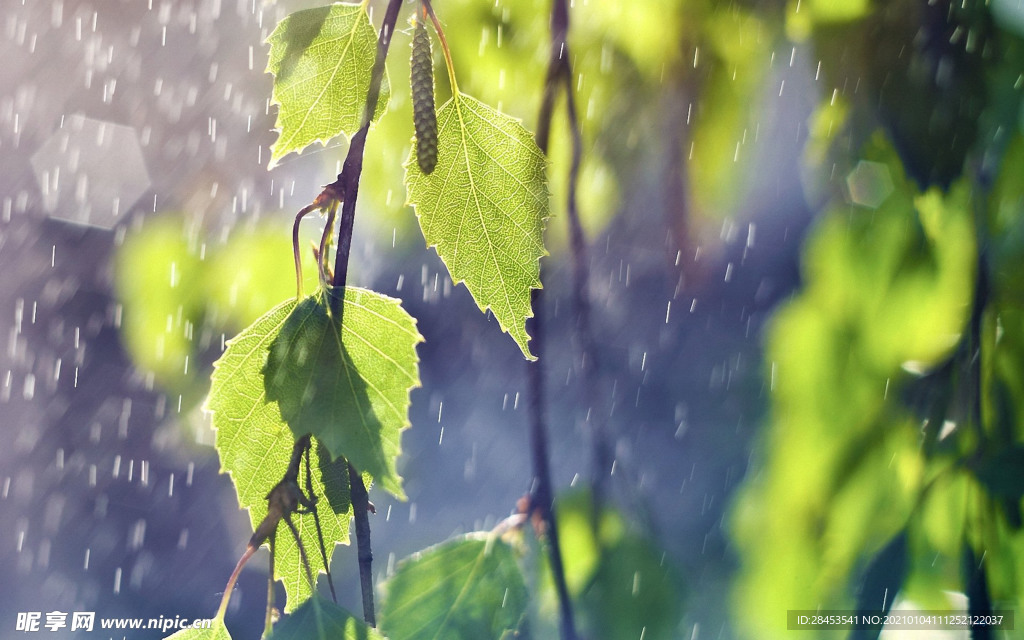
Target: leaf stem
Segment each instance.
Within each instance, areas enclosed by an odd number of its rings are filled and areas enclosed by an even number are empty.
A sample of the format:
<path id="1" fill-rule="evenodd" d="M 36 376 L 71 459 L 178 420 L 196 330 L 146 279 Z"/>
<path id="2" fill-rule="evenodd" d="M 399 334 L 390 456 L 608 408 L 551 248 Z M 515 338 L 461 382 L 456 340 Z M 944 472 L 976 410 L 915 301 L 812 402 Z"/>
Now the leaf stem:
<path id="1" fill-rule="evenodd" d="M 223 621 L 236 582 L 241 570 L 257 549 L 258 546 L 248 545 L 245 551 L 238 561 L 233 571 L 225 588 L 220 605 L 216 614 L 215 619 Z"/>
<path id="2" fill-rule="evenodd" d="M 274 570 L 275 572 L 275 563 L 274 559 L 276 551 L 276 527 L 269 539 L 269 546 L 270 548 L 267 599 L 264 631 L 260 638 L 265 639 L 269 637 L 272 631 L 274 615 L 275 585 Z"/>
<path id="3" fill-rule="evenodd" d="M 324 567 L 333 601 L 337 605 L 337 598 L 332 576 L 330 569 L 330 564 L 324 541 L 322 530 L 317 509 L 317 499 L 314 494 L 312 484 L 312 479 L 310 463 L 310 451 L 312 447 L 312 441 L 306 448 L 304 453 L 306 470 L 306 489 L 312 506 L 310 507 L 314 520 L 319 546 Z"/>
<path id="4" fill-rule="evenodd" d="M 453 98 L 457 100 L 459 95 L 459 91 L 456 79 L 450 50 L 442 27 L 433 10 L 430 0 L 421 0 L 423 5 L 433 24 L 439 40 L 445 60 Z"/>

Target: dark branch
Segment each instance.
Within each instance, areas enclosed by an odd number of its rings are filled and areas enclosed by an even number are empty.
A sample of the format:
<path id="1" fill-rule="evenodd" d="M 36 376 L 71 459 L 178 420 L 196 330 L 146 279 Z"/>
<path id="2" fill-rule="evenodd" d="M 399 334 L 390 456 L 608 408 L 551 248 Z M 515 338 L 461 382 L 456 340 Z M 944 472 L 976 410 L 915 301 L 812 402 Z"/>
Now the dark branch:
<path id="1" fill-rule="evenodd" d="M 541 364 L 544 350 L 544 329 L 542 319 L 542 290 L 536 289 L 531 292 L 532 306 L 536 315 L 531 320 L 532 346 L 540 359 L 528 365 L 528 382 L 530 390 L 530 435 L 534 480 L 531 499 L 532 508 L 538 510 L 546 525 L 549 558 L 559 600 L 561 634 L 562 640 L 576 640 L 577 636 L 571 599 L 566 582 L 557 523 L 553 508 L 553 491 L 551 479 L 545 417 L 544 372 Z M 567 38 L 569 25 L 568 6 L 564 0 L 553 0 L 551 19 L 551 46 L 549 62 L 537 125 L 536 141 L 543 153 L 548 154 L 551 124 L 558 89 L 563 79 L 569 101 L 572 97 L 571 76 Z M 575 185 L 581 149 L 578 124 L 574 112 L 570 117 L 574 140 L 573 161 L 570 176 L 570 215 L 575 215 Z"/>
<path id="2" fill-rule="evenodd" d="M 532 302 L 536 314 L 531 320 L 531 344 L 540 359 L 528 364 L 528 382 L 530 393 L 530 436 L 532 463 L 534 479 L 531 494 L 531 508 L 538 510 L 545 523 L 548 540 L 547 548 L 552 571 L 559 599 L 561 634 L 562 640 L 577 640 L 572 605 L 566 582 L 556 519 L 553 509 L 553 492 L 550 471 L 546 424 L 544 414 L 545 401 L 544 394 L 544 372 L 541 363 L 544 341 L 543 324 L 539 310 L 542 290 L 535 288 L 532 292 Z"/>
<path id="3" fill-rule="evenodd" d="M 375 618 L 372 573 L 372 552 L 370 544 L 370 532 L 368 516 L 369 508 L 368 493 L 360 474 L 350 463 L 348 467 L 351 501 L 355 517 L 355 530 L 363 607 L 364 620 L 371 626 L 376 626 Z"/>
<path id="4" fill-rule="evenodd" d="M 347 280 L 347 274 L 358 189 L 361 176 L 366 137 L 378 104 L 385 67 L 385 62 L 401 5 L 401 0 L 390 0 L 384 18 L 379 35 L 376 56 L 364 110 L 363 125 L 352 138 L 342 170 L 335 182 L 325 188 L 339 195 L 342 202 L 342 211 L 332 284 L 338 296 L 343 296 Z M 341 300 L 331 295 L 331 309 L 340 325 L 343 313 Z"/>
<path id="5" fill-rule="evenodd" d="M 342 169 L 335 182 L 326 187 L 324 191 L 336 195 L 335 199 L 343 203 L 333 277 L 331 283 L 333 290 L 329 298 L 331 311 L 340 329 L 343 318 L 343 300 L 347 277 L 359 184 L 361 176 L 366 138 L 379 100 L 386 59 L 402 0 L 389 0 L 378 38 L 377 51 L 363 113 L 363 125 L 352 138 Z M 364 621 L 375 627 L 372 575 L 372 558 L 368 512 L 368 500 L 365 487 L 358 471 L 349 464 L 350 484 L 363 603 Z"/>

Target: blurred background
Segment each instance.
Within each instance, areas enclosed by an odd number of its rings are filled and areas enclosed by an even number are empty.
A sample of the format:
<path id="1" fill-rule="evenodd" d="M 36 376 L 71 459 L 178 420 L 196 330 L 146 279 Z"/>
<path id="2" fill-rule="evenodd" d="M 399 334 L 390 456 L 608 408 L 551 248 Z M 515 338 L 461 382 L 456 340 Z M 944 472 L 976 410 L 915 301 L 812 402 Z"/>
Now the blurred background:
<path id="1" fill-rule="evenodd" d="M 766 638 L 784 636 L 788 609 L 1018 609 L 1024 598 L 1024 428 L 1024 277 L 1024 139 L 1024 5 L 1017 0 L 575 1 L 570 34 L 585 148 L 580 184 L 597 368 L 593 389 L 583 389 L 564 203 L 569 146 L 565 121 L 556 116 L 551 155 L 552 209 L 544 267 L 548 416 L 572 587 L 588 638 Z M 252 530 L 218 461 L 203 400 L 224 341 L 295 291 L 289 233 L 292 216 L 336 176 L 348 144 L 341 138 L 288 157 L 268 172 L 275 115 L 263 41 L 286 14 L 320 2 L 238 0 L 0 0 L 0 426 L 0 578 L 0 635 L 13 635 L 18 611 L 95 611 L 98 617 L 210 617 Z M 517 347 L 451 280 L 434 252 L 426 250 L 402 183 L 412 133 L 406 29 L 396 36 L 388 63 L 393 95 L 387 113 L 369 135 L 349 282 L 400 298 L 426 339 L 400 462 L 407 503 L 371 489 L 374 572 L 383 581 L 398 559 L 461 532 L 494 527 L 530 488 L 525 364 Z M 536 0 L 442 0 L 434 3 L 452 48 L 460 89 L 534 126 L 546 67 L 549 5 Z M 263 553 L 244 570 L 226 621 L 235 638 L 257 637 L 263 625 L 267 557 Z M 580 514 L 594 473 L 607 474 L 608 504 L 627 533 L 589 543 Z M 355 551 L 342 546 L 332 561 L 342 605 L 359 611 Z M 594 422 L 602 424 L 615 465 L 596 472 L 591 465 Z M 539 587 L 535 635 L 551 634 L 552 596 Z M 438 104 L 451 94 L 438 65 Z M 634 575 L 655 577 L 638 596 Z M 307 223 L 303 244 L 321 232 Z"/>

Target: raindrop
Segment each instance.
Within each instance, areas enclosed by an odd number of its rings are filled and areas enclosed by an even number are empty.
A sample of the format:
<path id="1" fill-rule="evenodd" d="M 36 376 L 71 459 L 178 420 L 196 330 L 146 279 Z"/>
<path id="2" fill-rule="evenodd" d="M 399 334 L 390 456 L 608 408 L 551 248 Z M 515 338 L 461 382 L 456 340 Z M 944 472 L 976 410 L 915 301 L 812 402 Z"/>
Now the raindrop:
<path id="1" fill-rule="evenodd" d="M 116 594 L 119 594 L 121 585 L 122 570 L 119 566 L 115 571 L 114 586 L 113 592 Z"/>
<path id="2" fill-rule="evenodd" d="M 146 521 L 143 519 L 139 519 L 133 526 L 129 540 L 129 548 L 132 550 L 136 550 L 143 547 L 146 529 Z"/>
<path id="3" fill-rule="evenodd" d="M 29 372 L 25 377 L 23 392 L 23 398 L 26 400 L 33 400 L 35 389 L 35 375 Z"/>

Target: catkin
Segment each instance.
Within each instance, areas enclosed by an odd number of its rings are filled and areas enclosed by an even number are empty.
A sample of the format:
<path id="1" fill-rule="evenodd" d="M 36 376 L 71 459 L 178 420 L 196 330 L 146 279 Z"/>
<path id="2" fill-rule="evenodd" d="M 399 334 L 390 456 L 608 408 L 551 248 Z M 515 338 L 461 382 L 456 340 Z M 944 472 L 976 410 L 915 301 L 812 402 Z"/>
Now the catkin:
<path id="1" fill-rule="evenodd" d="M 434 99 L 433 67 L 430 41 L 425 22 L 417 19 L 413 35 L 411 61 L 411 82 L 417 162 L 421 171 L 425 174 L 430 174 L 436 166 L 438 149 L 437 122 Z"/>

